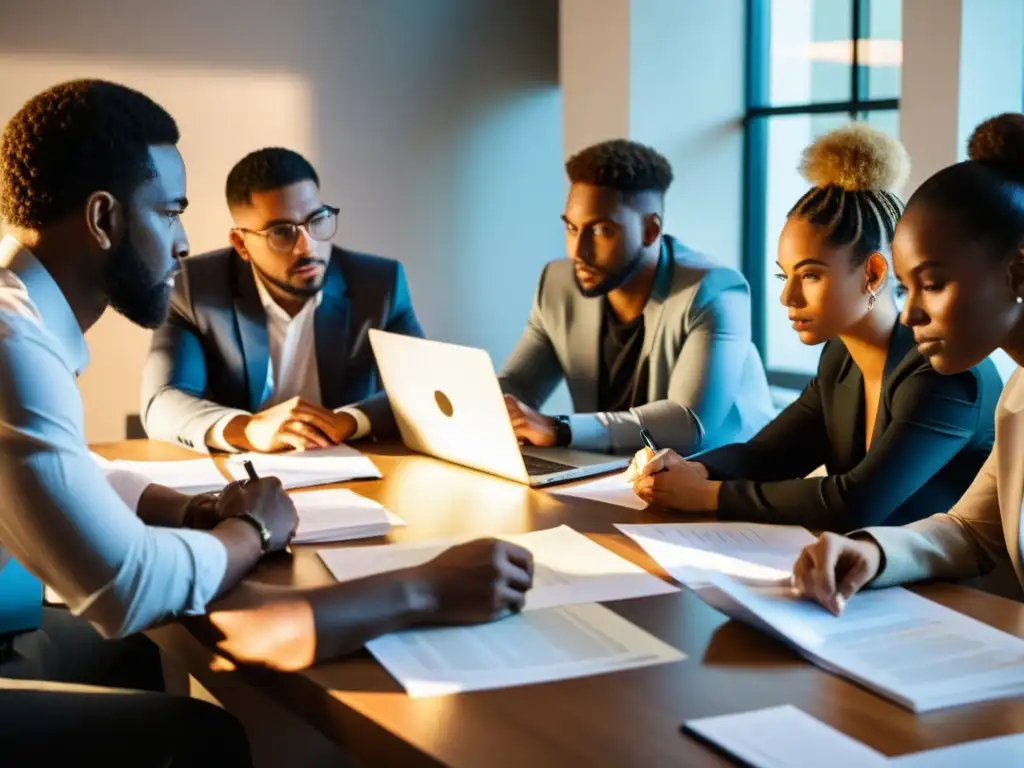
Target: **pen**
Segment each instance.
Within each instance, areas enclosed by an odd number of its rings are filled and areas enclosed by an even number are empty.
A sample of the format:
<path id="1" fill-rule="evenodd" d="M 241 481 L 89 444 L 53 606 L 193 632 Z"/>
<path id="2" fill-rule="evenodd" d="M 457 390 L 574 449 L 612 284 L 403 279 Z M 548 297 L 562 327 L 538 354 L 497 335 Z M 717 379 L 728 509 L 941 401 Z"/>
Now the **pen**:
<path id="1" fill-rule="evenodd" d="M 640 432 L 643 441 L 653 454 L 657 454 L 659 450 L 649 432 L 645 427 L 641 427 Z M 667 470 L 663 468 L 652 474 L 658 474 Z"/>
<path id="2" fill-rule="evenodd" d="M 646 428 L 642 427 L 640 431 L 641 436 L 645 444 L 653 453 L 657 453 L 659 449 L 658 449 L 651 436 L 649 432 Z"/>
<path id="3" fill-rule="evenodd" d="M 257 481 L 260 479 L 251 460 L 247 459 L 243 461 L 243 466 L 248 476 L 249 480 L 253 481 Z M 292 551 L 290 546 L 286 546 L 284 551 L 290 555 Z"/>

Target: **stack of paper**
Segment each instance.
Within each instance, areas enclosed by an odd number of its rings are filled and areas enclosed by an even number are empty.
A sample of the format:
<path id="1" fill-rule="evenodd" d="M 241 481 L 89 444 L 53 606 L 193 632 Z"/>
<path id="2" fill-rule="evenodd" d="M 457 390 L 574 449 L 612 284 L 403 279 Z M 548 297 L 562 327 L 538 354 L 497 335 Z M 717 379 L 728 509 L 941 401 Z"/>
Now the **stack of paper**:
<path id="1" fill-rule="evenodd" d="M 229 473 L 237 480 L 245 480 L 248 476 L 242 462 L 250 460 L 259 476 L 277 476 L 288 489 L 323 485 L 359 479 L 380 479 L 382 475 L 370 459 L 358 451 L 345 444 L 331 448 L 278 454 L 241 454 L 230 457 L 226 465 Z"/>
<path id="2" fill-rule="evenodd" d="M 526 610 L 589 602 L 600 602 L 678 592 L 677 588 L 608 550 L 567 526 L 540 531 L 499 537 L 530 550 L 534 559 L 534 587 L 527 595 Z M 450 539 L 319 551 L 319 556 L 340 582 L 423 564 L 455 544 L 467 541 L 470 536 Z"/>
<path id="3" fill-rule="evenodd" d="M 674 578 L 686 585 L 693 587 L 705 582 L 709 573 L 724 573 L 749 584 L 789 584 L 793 566 L 802 549 L 816 540 L 806 529 L 794 526 L 782 526 L 746 523 L 726 523 L 710 522 L 686 524 L 616 525 L 618 529 L 637 543 Z"/>
<path id="4" fill-rule="evenodd" d="M 345 489 L 332 489 L 291 494 L 300 520 L 292 544 L 337 542 L 385 535 L 394 526 L 401 526 L 406 523 L 377 503 Z"/>
<path id="5" fill-rule="evenodd" d="M 688 731 L 720 748 L 754 768 L 802 768 L 806 766 L 828 766 L 832 768 L 961 768 L 965 766 L 983 766 L 1001 768 L 1024 765 L 1024 734 L 1014 734 L 890 758 L 851 738 L 793 706 L 785 705 L 749 712 L 696 719 L 687 722 L 685 726 Z"/>
<path id="6" fill-rule="evenodd" d="M 107 470 L 125 470 L 141 474 L 149 478 L 153 483 L 175 489 L 185 494 L 194 494 L 222 490 L 228 482 L 210 458 L 181 461 L 135 461 L 117 460 L 101 466 Z"/>
<path id="7" fill-rule="evenodd" d="M 757 627 L 788 644 L 809 660 L 830 671 L 848 678 L 916 712 L 1024 694 L 1024 641 L 901 588 L 864 591 L 850 601 L 841 617 L 834 617 L 818 605 L 795 595 L 789 587 L 750 587 L 722 574 L 711 574 L 707 583 L 693 589 L 703 600 L 726 615 Z"/>

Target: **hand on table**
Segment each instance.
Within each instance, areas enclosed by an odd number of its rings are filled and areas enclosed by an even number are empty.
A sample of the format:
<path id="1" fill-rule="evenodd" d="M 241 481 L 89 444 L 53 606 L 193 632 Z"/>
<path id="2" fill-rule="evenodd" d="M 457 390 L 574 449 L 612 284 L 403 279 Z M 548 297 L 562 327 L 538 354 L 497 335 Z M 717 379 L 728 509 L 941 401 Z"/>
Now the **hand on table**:
<path id="1" fill-rule="evenodd" d="M 512 612 L 519 612 L 524 605 L 526 592 L 531 588 L 533 576 L 533 556 L 527 549 L 511 543 L 492 539 L 481 539 L 452 547 L 428 562 L 416 568 L 415 582 L 422 586 L 427 600 L 426 619 L 431 624 L 470 624 L 490 621 Z"/>
<path id="2" fill-rule="evenodd" d="M 848 600 L 859 590 L 876 576 L 881 569 L 882 559 L 882 550 L 872 538 L 853 539 L 833 533 L 825 533 L 814 543 L 804 548 L 794 565 L 793 574 L 793 588 L 799 594 L 817 602 L 836 616 L 841 615 Z"/>
<path id="3" fill-rule="evenodd" d="M 246 418 L 242 427 L 247 449 L 267 453 L 289 449 L 302 450 L 331 447 L 351 438 L 357 427 L 355 419 L 347 413 L 335 413 L 297 397 Z"/>
<path id="4" fill-rule="evenodd" d="M 504 398 L 511 422 L 517 438 L 520 442 L 526 443 L 539 447 L 549 447 L 556 445 L 556 438 L 554 420 L 541 414 L 523 403 L 513 396 L 506 394 Z"/>

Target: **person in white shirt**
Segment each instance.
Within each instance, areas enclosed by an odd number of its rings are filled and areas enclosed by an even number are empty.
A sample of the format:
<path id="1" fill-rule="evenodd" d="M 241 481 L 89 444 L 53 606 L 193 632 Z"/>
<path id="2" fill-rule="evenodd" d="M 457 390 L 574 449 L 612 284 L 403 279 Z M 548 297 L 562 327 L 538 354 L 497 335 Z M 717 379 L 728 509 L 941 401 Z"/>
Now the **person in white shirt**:
<path id="1" fill-rule="evenodd" d="M 227 179 L 226 197 L 235 226 L 230 232 L 231 247 L 187 259 L 177 280 L 168 319 L 153 337 L 142 385 L 141 419 L 149 437 L 178 443 L 195 450 L 250 451 L 320 448 L 370 436 L 378 438 L 397 437 L 397 428 L 379 378 L 367 335 L 371 328 L 420 337 L 424 334 L 413 308 L 401 263 L 360 253 L 330 245 L 337 228 L 339 210 L 323 202 L 318 175 L 310 163 L 296 152 L 282 148 L 266 148 L 248 154 L 234 166 Z"/>
<path id="2" fill-rule="evenodd" d="M 206 614 L 220 652 L 236 661 L 293 670 L 356 648 L 378 634 L 414 625 L 487 621 L 520 609 L 533 579 L 530 553 L 515 545 L 487 540 L 456 546 L 422 566 L 310 590 L 275 589 L 241 580 L 264 555 L 285 548 L 298 524 L 294 506 L 275 477 L 230 484 L 219 496 L 191 497 L 126 477 L 107 478 L 85 446 L 82 403 L 75 380 L 88 361 L 85 333 L 110 306 L 138 325 L 152 329 L 166 318 L 178 262 L 188 254 L 188 242 L 179 217 L 186 205 L 184 164 L 176 146 L 179 135 L 174 119 L 144 94 L 103 80 L 79 80 L 58 85 L 30 99 L 0 134 L 0 215 L 6 236 L 0 244 L 0 489 L 0 546 L 106 637 L 121 638 L 170 620 Z M 153 694 L 106 693 L 43 681 L 7 680 L 0 661 L 0 762 L 31 753 L 38 764 L 103 760 L 105 765 L 249 766 L 247 743 L 236 722 L 218 710 Z"/>

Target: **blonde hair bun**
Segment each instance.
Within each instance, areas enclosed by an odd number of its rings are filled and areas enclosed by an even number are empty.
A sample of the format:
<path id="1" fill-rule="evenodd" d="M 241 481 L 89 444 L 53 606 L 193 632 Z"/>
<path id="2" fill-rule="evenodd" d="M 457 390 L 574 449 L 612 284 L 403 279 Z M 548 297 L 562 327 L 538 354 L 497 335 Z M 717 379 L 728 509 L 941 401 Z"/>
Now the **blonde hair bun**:
<path id="1" fill-rule="evenodd" d="M 973 132 L 968 142 L 968 156 L 970 160 L 986 163 L 1000 167 L 1015 176 L 1024 177 L 1024 115 L 1017 113 L 1004 113 L 982 122 Z"/>
<path id="2" fill-rule="evenodd" d="M 902 144 L 882 131 L 862 122 L 856 122 L 832 130 L 820 137 L 804 151 L 799 170 L 805 179 L 816 187 L 838 187 L 850 192 L 872 190 L 898 192 L 909 176 L 911 160 Z"/>

